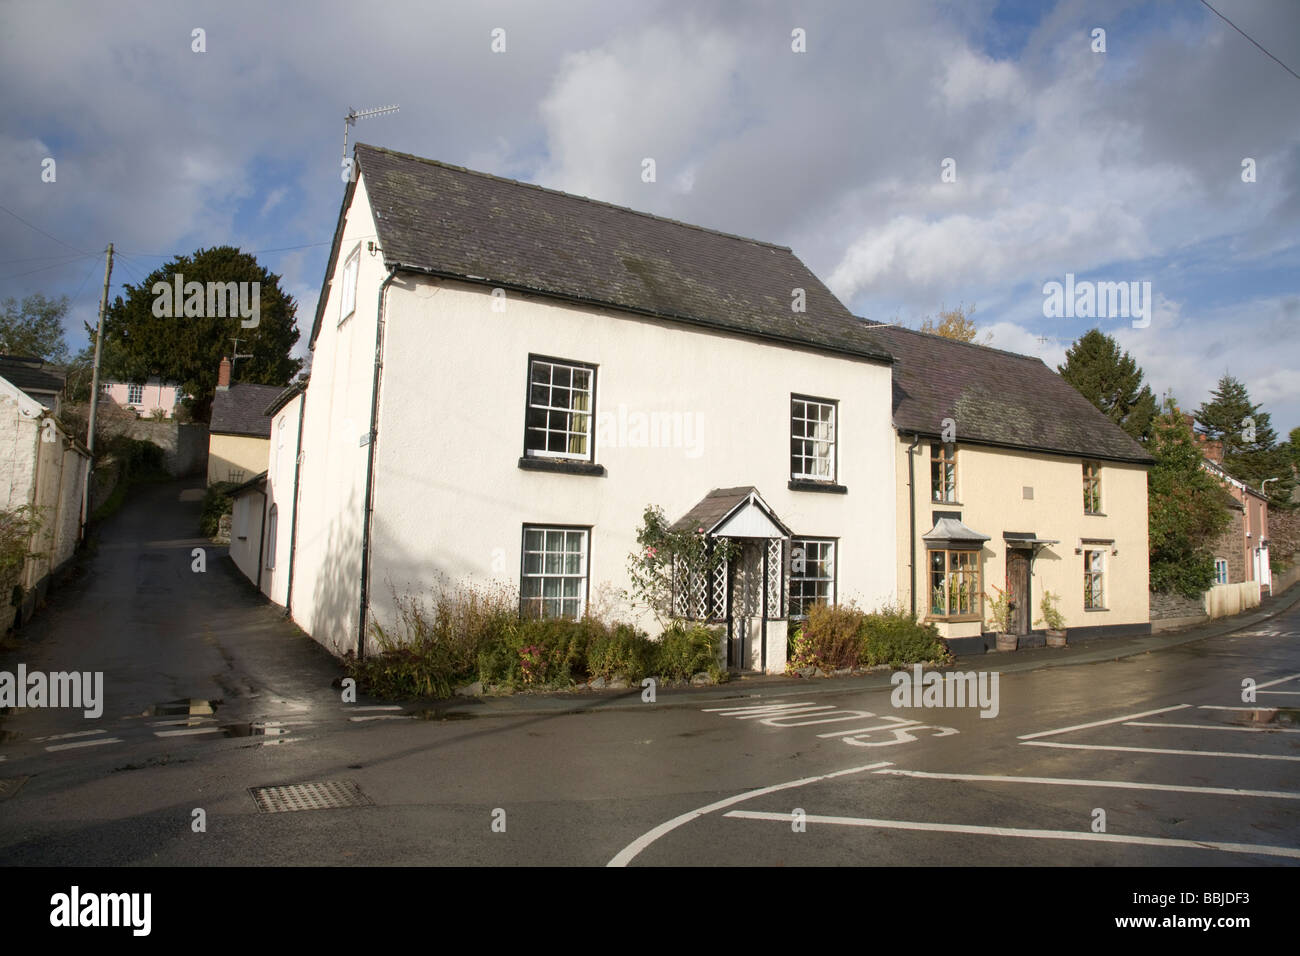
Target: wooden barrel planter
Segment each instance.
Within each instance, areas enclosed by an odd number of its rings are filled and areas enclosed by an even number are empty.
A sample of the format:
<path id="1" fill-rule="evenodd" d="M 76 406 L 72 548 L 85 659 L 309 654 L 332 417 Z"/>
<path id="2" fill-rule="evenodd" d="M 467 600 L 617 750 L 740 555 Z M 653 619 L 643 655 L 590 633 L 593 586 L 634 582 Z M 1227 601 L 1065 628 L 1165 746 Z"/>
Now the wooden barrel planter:
<path id="1" fill-rule="evenodd" d="M 1067 638 L 1065 630 L 1046 630 L 1046 645 L 1049 647 L 1062 648 L 1067 646 Z"/>
<path id="2" fill-rule="evenodd" d="M 1018 638 L 1016 634 L 1004 633 L 999 632 L 996 636 L 996 648 L 998 652 L 1011 651 L 1016 651 L 1018 644 Z"/>

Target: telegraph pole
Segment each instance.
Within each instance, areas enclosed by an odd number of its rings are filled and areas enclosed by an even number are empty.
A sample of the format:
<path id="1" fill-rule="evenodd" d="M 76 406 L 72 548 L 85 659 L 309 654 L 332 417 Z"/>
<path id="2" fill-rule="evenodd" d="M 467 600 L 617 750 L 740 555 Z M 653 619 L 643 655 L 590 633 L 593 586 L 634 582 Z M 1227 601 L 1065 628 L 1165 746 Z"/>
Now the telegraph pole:
<path id="1" fill-rule="evenodd" d="M 87 439 L 87 448 L 92 456 L 87 471 L 83 498 L 82 521 L 82 536 L 84 537 L 85 524 L 89 519 L 89 513 L 91 494 L 91 480 L 94 468 L 95 431 L 99 389 L 99 370 L 102 347 L 102 336 L 113 261 L 113 244 L 109 242 L 106 252 L 106 266 L 99 310 L 93 363 Z"/>

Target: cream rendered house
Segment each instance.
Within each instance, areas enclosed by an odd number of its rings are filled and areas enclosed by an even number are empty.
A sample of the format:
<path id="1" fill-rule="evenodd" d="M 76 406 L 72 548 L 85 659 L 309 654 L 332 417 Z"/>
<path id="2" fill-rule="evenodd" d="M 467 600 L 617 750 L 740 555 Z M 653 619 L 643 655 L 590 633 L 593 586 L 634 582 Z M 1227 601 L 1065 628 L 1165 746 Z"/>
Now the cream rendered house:
<path id="1" fill-rule="evenodd" d="M 992 647 L 993 637 L 985 596 L 1006 589 L 1014 602 L 1012 627 L 1021 647 L 1043 644 L 1040 601 L 1045 590 L 1057 595 L 1070 640 L 1149 633 L 1147 469 L 1152 462 L 1146 451 L 1038 359 L 894 327 L 877 326 L 874 336 L 895 357 L 893 410 L 896 433 L 898 588 L 909 608 L 936 625 L 954 653 L 969 653 Z"/>
<path id="2" fill-rule="evenodd" d="M 230 361 L 223 357 L 211 410 L 207 480 L 209 485 L 219 482 L 242 483 L 267 470 L 271 447 L 271 419 L 265 410 L 285 389 L 281 386 L 240 383 L 231 384 Z"/>
<path id="3" fill-rule="evenodd" d="M 739 669 L 783 671 L 788 623 L 816 599 L 876 606 L 896 597 L 896 436 L 890 417 L 891 357 L 790 250 L 403 154 L 357 145 L 357 180 L 347 187 L 312 334 L 312 378 L 305 392 L 280 406 L 293 447 L 269 456 L 267 502 L 277 508 L 272 592 L 301 627 L 335 653 L 365 652 L 373 624 L 393 626 L 400 597 L 426 596 L 439 584 L 501 584 L 518 593 L 523 613 L 575 616 L 629 588 L 628 562 L 646 506 L 660 506 L 670 520 L 739 542 L 741 557 L 709 580 L 685 581 L 677 597 L 682 613 L 726 626 L 729 663 Z M 638 623 L 657 635 L 656 622 L 642 614 Z"/>

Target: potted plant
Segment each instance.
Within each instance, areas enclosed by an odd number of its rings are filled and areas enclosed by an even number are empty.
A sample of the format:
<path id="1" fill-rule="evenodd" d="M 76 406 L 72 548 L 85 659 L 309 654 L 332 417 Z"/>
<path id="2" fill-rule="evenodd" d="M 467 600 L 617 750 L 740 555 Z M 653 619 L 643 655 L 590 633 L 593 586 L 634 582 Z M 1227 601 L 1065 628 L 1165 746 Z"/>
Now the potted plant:
<path id="1" fill-rule="evenodd" d="M 993 585 L 994 590 L 998 593 L 996 597 L 986 595 L 993 628 L 996 634 L 996 650 L 1001 651 L 1012 651 L 1016 650 L 1018 643 L 1017 635 L 1010 632 L 1012 610 L 1009 595 L 1004 590 Z"/>
<path id="2" fill-rule="evenodd" d="M 1065 647 L 1067 644 L 1064 617 L 1054 603 L 1061 598 L 1049 591 L 1045 591 L 1041 600 L 1040 606 L 1042 617 L 1036 624 L 1046 624 L 1046 642 L 1048 647 Z"/>

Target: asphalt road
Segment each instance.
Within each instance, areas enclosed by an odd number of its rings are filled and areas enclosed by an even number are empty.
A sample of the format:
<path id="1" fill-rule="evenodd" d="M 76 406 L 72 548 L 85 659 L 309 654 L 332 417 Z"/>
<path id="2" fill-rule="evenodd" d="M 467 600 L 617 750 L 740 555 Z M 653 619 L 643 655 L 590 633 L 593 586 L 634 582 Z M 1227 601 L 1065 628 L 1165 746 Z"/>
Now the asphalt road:
<path id="1" fill-rule="evenodd" d="M 220 550 L 195 537 L 197 488 L 162 485 L 145 490 L 103 529 L 100 547 L 83 577 L 58 593 L 25 635 L 21 650 L 0 655 L 0 669 L 105 671 L 105 713 L 96 720 L 70 710 L 29 709 L 0 718 L 0 865 L 532 865 L 1055 865 L 1296 866 L 1300 858 L 1300 608 L 1231 633 L 1132 656 L 1026 669 L 1046 656 L 988 655 L 956 669 L 999 673 L 996 717 L 970 707 L 894 707 L 885 681 L 747 682 L 642 700 L 636 690 L 574 700 L 522 699 L 459 708 L 469 719 L 420 719 L 417 708 L 341 702 L 333 661 L 231 572 Z M 279 812 L 259 811 L 252 788 L 342 781 L 361 806 Z M 191 571 L 193 547 L 208 547 L 208 572 Z M 1255 681 L 1256 701 L 1243 702 L 1243 679 Z"/>

